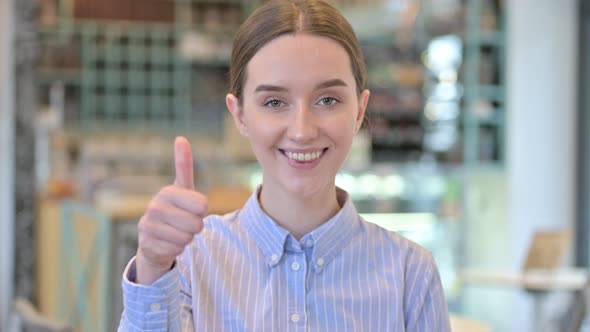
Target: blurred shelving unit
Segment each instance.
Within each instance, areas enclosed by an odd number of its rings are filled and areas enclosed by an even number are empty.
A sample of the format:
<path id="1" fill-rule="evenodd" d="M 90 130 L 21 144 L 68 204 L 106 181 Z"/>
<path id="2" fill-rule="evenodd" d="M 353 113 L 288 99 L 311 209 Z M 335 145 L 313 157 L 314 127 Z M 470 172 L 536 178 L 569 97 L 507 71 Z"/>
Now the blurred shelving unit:
<path id="1" fill-rule="evenodd" d="M 170 132 L 193 129 L 215 136 L 223 132 L 224 96 L 232 35 L 242 21 L 259 1 L 253 0 L 224 0 L 126 1 L 119 12 L 108 12 L 108 3 L 101 4 L 95 0 L 46 0 L 41 2 L 45 12 L 54 12 L 40 19 L 43 54 L 40 65 L 41 100 L 50 105 L 50 85 L 62 85 L 65 103 L 62 115 L 65 127 L 79 129 L 83 132 L 94 129 L 144 129 Z M 400 162 L 419 159 L 423 153 L 434 153 L 440 161 L 458 164 L 502 164 L 504 152 L 504 48 L 505 42 L 502 4 L 499 0 L 399 1 L 388 0 L 352 1 L 341 0 L 336 2 L 352 22 L 364 48 L 372 93 L 368 113 L 373 161 Z M 462 102 L 460 123 L 456 131 L 446 124 L 447 148 L 432 149 L 429 141 L 440 140 L 442 125 L 434 135 L 427 111 L 429 107 L 428 91 L 436 80 L 425 64 L 425 54 L 432 40 L 445 35 L 459 35 L 464 46 L 463 63 L 459 75 Z"/>
<path id="2" fill-rule="evenodd" d="M 127 1 L 123 2 L 87 0 L 47 0 L 42 2 L 42 16 L 40 20 L 42 52 L 39 71 L 41 100 L 47 105 L 51 104 L 51 87 L 56 84 L 62 87 L 62 100 L 66 102 L 61 113 L 64 127 L 86 133 L 101 130 L 153 130 L 160 132 L 199 130 L 208 135 L 219 135 L 223 127 L 225 80 L 233 34 L 256 1 L 226 0 Z"/>
<path id="3" fill-rule="evenodd" d="M 372 141 L 373 161 L 398 162 L 416 161 L 426 154 L 434 155 L 438 161 L 458 166 L 501 165 L 503 161 L 505 128 L 504 103 L 504 50 L 505 40 L 502 3 L 498 0 L 454 0 L 438 1 L 430 0 L 416 1 L 375 1 L 350 4 L 350 0 L 343 2 L 344 11 L 359 35 L 366 57 L 372 94 L 368 110 L 369 124 Z"/>
<path id="4" fill-rule="evenodd" d="M 105 195 L 151 194 L 170 179 L 171 164 L 170 137 L 181 133 L 190 137 L 196 134 L 217 142 L 223 137 L 225 108 L 224 101 L 231 40 L 236 29 L 257 1 L 214 0 L 41 0 L 38 26 L 41 56 L 38 65 L 38 90 L 41 112 L 49 114 L 50 129 L 40 131 L 47 139 L 48 160 L 42 162 L 51 163 L 52 177 L 75 183 L 80 198 L 92 202 Z M 108 327 L 102 330 L 115 330 L 122 308 L 120 289 L 120 273 L 133 254 L 136 226 L 133 219 L 130 227 L 114 232 L 112 288 Z M 64 307 L 64 301 L 56 297 L 50 271 L 42 270 L 44 286 L 40 287 L 40 308 L 50 315 L 56 315 L 54 308 Z M 200 140 L 193 145 L 199 152 L 195 161 L 197 185 L 200 191 L 210 184 L 200 177 L 203 163 L 215 159 L 218 152 L 200 148 Z M 231 178 L 222 167 L 209 166 L 217 171 L 216 178 Z M 51 129 L 59 129 L 54 137 L 48 133 Z M 217 149 L 218 145 L 206 142 Z M 155 181 L 158 185 L 146 185 Z"/>
<path id="5" fill-rule="evenodd" d="M 465 86 L 463 114 L 464 142 L 464 161 L 466 165 L 471 166 L 485 165 L 502 166 L 505 158 L 505 75 L 505 47 L 506 43 L 503 2 L 499 0 L 467 0 L 465 7 L 466 22 L 465 31 L 465 65 L 463 73 L 463 79 Z"/>
<path id="6" fill-rule="evenodd" d="M 224 134 L 224 116 L 227 112 L 225 105 L 225 94 L 227 90 L 226 80 L 229 69 L 229 61 L 233 36 L 243 21 L 255 7 L 258 1 L 254 0 L 175 0 L 176 24 L 179 28 L 180 47 L 179 51 L 182 57 L 190 63 L 191 86 L 190 93 L 191 114 L 198 114 L 197 121 L 192 122 L 192 128 L 214 137 L 221 138 Z"/>
<path id="7" fill-rule="evenodd" d="M 431 192 L 427 189 L 432 183 L 420 183 L 415 187 L 425 190 L 420 194 L 415 192 L 407 197 L 413 206 L 406 211 L 433 213 L 436 217 L 433 229 L 439 230 L 436 239 L 446 239 L 445 244 L 437 246 L 436 241 L 430 244 L 441 270 L 450 307 L 455 310 L 461 310 L 462 288 L 457 272 L 466 262 L 464 251 L 473 244 L 468 240 L 474 221 L 486 218 L 472 215 L 473 186 L 487 185 L 490 178 L 498 182 L 499 176 L 478 178 L 477 169 L 489 168 L 496 169 L 501 168 L 504 160 L 504 99 L 504 55 L 505 39 L 502 2 L 494 0 L 418 0 L 412 1 L 381 1 L 379 5 L 373 4 L 357 13 L 353 7 L 345 12 L 357 32 L 365 52 L 372 94 L 367 112 L 369 119 L 368 127 L 372 144 L 372 161 L 378 163 L 392 163 L 398 167 L 395 174 L 399 174 L 404 166 L 409 173 L 402 179 L 408 182 L 412 174 L 419 178 L 453 178 L 455 187 L 445 183 L 445 194 Z M 487 193 L 502 194 L 497 185 L 491 184 Z M 499 211 L 498 203 L 487 205 L 490 214 Z M 398 205 L 392 210 L 403 211 L 403 205 Z M 387 23 L 383 23 L 383 17 L 389 17 Z"/>
<path id="8" fill-rule="evenodd" d="M 424 103 L 422 88 L 424 77 L 424 67 L 421 61 L 421 45 L 416 39 L 414 26 L 418 10 L 413 1 L 341 1 L 339 5 L 356 32 L 364 52 L 371 94 L 367 112 L 368 120 L 365 127 L 371 139 L 371 153 L 373 162 L 405 162 L 419 159 L 422 151 L 423 132 L 421 122 Z"/>
<path id="9" fill-rule="evenodd" d="M 369 87 L 372 93 L 367 112 L 368 116 L 368 131 L 371 137 L 372 159 L 376 162 L 411 162 L 418 161 L 426 155 L 432 155 L 439 161 L 460 164 L 462 160 L 459 150 L 458 128 L 459 106 L 449 118 L 449 101 L 441 107 L 435 107 L 441 104 L 440 97 L 435 95 L 439 90 L 438 73 L 433 73 L 428 64 L 428 56 L 437 60 L 442 54 L 429 54 L 428 50 L 434 39 L 462 34 L 462 1 L 393 1 L 389 0 L 344 7 L 345 14 L 352 23 L 364 49 L 369 75 Z M 460 42 L 451 45 L 461 59 L 462 46 Z M 461 88 L 455 73 L 451 86 Z M 443 113 L 446 117 L 434 118 L 433 113 Z M 458 105 L 461 95 L 454 97 L 452 101 Z M 453 63 L 455 71 L 459 71 L 460 63 Z M 448 141 L 444 144 L 439 144 L 444 140 Z"/>

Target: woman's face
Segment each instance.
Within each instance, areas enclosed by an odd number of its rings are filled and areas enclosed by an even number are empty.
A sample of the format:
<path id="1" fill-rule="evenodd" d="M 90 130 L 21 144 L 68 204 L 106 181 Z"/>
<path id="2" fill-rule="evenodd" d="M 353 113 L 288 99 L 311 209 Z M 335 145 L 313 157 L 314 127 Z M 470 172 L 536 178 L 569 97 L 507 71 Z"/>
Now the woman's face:
<path id="1" fill-rule="evenodd" d="M 353 137 L 361 125 L 370 92 L 364 91 L 358 95 L 349 57 L 344 48 L 331 39 L 308 34 L 298 33 L 278 37 L 261 48 L 250 61 L 247 67 L 247 79 L 243 88 L 243 98 L 241 107 L 236 97 L 230 94 L 226 98 L 227 105 L 242 135 L 248 138 L 255 154 L 263 169 L 264 186 L 302 196 L 309 197 L 322 191 L 333 189 L 335 177 L 346 157 L 351 145 Z"/>

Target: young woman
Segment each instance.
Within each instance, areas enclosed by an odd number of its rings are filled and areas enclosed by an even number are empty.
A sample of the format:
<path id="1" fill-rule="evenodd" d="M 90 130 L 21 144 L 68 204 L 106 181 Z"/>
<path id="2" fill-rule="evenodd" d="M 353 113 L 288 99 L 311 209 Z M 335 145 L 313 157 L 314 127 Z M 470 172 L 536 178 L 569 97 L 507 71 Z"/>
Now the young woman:
<path id="1" fill-rule="evenodd" d="M 354 135 L 362 124 L 369 96 L 362 53 L 352 28 L 334 7 L 320 0 L 273 0 L 267 2 L 250 16 L 235 36 L 230 69 L 230 90 L 225 101 L 241 134 L 248 139 L 263 170 L 263 183 L 240 210 L 224 216 L 207 216 L 207 198 L 193 189 L 191 147 L 186 139 L 178 137 L 175 143 L 176 180 L 174 184 L 161 190 L 153 199 L 139 223 L 139 244 L 137 254 L 123 273 L 124 308 L 119 331 L 450 331 L 448 314 L 439 275 L 431 254 L 414 243 L 361 219 L 346 192 L 335 186 L 335 177 L 347 155 Z"/>

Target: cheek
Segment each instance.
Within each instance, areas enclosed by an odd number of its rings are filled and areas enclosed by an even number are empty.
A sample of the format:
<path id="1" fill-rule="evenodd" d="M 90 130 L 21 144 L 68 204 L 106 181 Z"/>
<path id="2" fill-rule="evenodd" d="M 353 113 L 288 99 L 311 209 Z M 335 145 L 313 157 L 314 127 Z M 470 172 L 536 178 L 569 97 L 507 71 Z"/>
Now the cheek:
<path id="1" fill-rule="evenodd" d="M 265 119 L 258 119 L 254 118 L 250 118 L 247 124 L 248 127 L 249 139 L 254 149 L 266 148 L 275 144 L 279 136 L 278 132 L 277 127 L 268 121 L 262 121 Z"/>
<path id="2" fill-rule="evenodd" d="M 338 148 L 339 159 L 344 160 L 348 154 L 352 145 L 355 133 L 354 134 L 355 125 L 348 123 L 339 129 L 341 130 L 333 131 L 334 139 L 339 145 Z"/>
<path id="3" fill-rule="evenodd" d="M 340 119 L 340 121 L 333 121 L 329 128 L 330 128 L 331 136 L 337 138 L 337 142 L 340 142 L 344 144 L 350 144 L 353 138 L 357 124 L 355 120 L 347 116 Z"/>

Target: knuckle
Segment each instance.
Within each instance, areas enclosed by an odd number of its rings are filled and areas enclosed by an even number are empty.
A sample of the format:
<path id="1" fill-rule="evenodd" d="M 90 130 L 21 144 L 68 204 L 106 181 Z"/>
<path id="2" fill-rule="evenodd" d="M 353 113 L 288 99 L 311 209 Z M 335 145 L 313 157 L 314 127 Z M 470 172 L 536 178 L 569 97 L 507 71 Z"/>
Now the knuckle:
<path id="1" fill-rule="evenodd" d="M 174 251 L 171 256 L 175 256 L 174 257 L 178 256 L 182 254 L 184 250 L 184 247 L 180 246 L 176 246 L 174 249 Z"/>
<path id="2" fill-rule="evenodd" d="M 195 205 L 195 210 L 198 210 L 199 212 L 198 214 L 206 213 L 207 210 L 208 212 L 208 200 L 206 196 L 201 193 L 197 192 L 194 192 L 193 199 L 196 204 Z"/>
<path id="3" fill-rule="evenodd" d="M 204 227 L 204 223 L 202 219 L 198 219 L 196 223 L 195 224 L 195 233 L 200 233 L 202 231 Z"/>
<path id="4" fill-rule="evenodd" d="M 191 234 L 185 233 L 184 233 L 182 237 L 182 240 L 184 245 L 188 244 L 192 241 L 193 237 Z"/>
<path id="5" fill-rule="evenodd" d="M 138 232 L 140 234 L 147 233 L 147 229 L 148 227 L 147 222 L 144 216 L 140 221 L 137 226 Z"/>
<path id="6" fill-rule="evenodd" d="M 208 200 L 207 196 L 204 195 L 199 193 L 198 198 L 202 203 L 203 204 L 208 204 Z"/>
<path id="7" fill-rule="evenodd" d="M 156 220 L 161 217 L 163 208 L 161 204 L 156 200 L 153 200 L 148 206 L 146 210 L 146 217 L 153 220 Z"/>
<path id="8" fill-rule="evenodd" d="M 209 210 L 209 205 L 207 197 L 206 199 L 205 197 L 201 204 L 202 212 L 203 215 L 205 215 L 207 214 Z"/>

